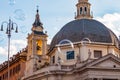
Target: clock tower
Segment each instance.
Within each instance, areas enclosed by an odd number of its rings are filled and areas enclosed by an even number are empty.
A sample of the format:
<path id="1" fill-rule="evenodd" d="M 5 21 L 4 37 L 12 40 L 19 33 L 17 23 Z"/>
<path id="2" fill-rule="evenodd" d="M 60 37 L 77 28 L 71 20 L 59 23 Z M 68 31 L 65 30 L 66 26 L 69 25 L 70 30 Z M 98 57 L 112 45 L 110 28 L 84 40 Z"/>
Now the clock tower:
<path id="1" fill-rule="evenodd" d="M 27 37 L 28 41 L 28 51 L 27 56 L 26 71 L 26 75 L 31 74 L 35 71 L 37 70 L 47 62 L 47 55 L 46 57 L 47 49 L 47 36 L 48 38 L 47 33 L 46 34 L 43 30 L 43 28 L 44 30 L 43 25 L 40 20 L 39 10 L 37 8 L 34 24 L 33 22 L 33 26 L 31 30 L 32 30 L 32 33 L 27 35 L 29 36 Z"/>

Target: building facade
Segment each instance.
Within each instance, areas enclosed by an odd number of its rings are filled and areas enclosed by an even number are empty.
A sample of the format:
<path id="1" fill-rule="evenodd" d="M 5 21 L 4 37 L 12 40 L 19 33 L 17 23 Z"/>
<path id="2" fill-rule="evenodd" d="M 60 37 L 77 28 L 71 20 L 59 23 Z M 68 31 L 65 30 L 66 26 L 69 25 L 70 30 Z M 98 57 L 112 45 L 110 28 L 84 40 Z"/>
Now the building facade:
<path id="1" fill-rule="evenodd" d="M 25 65 L 26 59 L 27 55 L 26 57 L 27 49 L 26 48 L 24 49 L 16 54 L 17 55 L 14 55 L 10 58 L 9 63 L 10 64 L 9 69 L 9 74 L 10 78 L 9 76 L 10 79 L 9 80 L 21 80 L 21 78 L 25 75 L 24 72 L 25 74 L 26 63 Z M 5 62 L 3 62 L 0 66 L 0 80 L 8 80 L 8 63 L 6 60 Z"/>
<path id="2" fill-rule="evenodd" d="M 91 5 L 88 0 L 78 0 L 78 3 L 76 4 L 77 10 L 75 17 L 75 20 L 71 21 L 63 26 L 59 32 L 54 36 L 49 47 L 48 48 L 47 41 L 47 37 L 48 37 L 46 32 L 44 32 L 44 28 L 42 23 L 40 20 L 39 10 L 37 8 L 37 13 L 35 17 L 35 21 L 33 24 L 32 29 L 32 33 L 27 35 L 29 36 L 27 38 L 28 42 L 26 54 L 26 58 L 23 76 L 19 78 L 21 79 L 19 80 L 120 80 L 120 41 L 112 31 L 105 26 L 105 25 L 98 21 L 93 19 L 93 16 L 91 10 Z M 4 73 L 2 70 L 5 70 L 1 68 L 2 74 L 3 73 Z M 0 79 L 3 80 L 5 79 Z"/>
<path id="3" fill-rule="evenodd" d="M 78 3 L 76 4 L 77 10 L 77 12 L 74 20 L 68 23 L 64 26 L 62 28 L 53 38 L 52 43 L 51 41 L 50 47 L 45 53 L 41 52 L 47 57 L 42 58 L 38 55 L 36 51 L 31 52 L 33 56 L 31 60 L 34 63 L 30 64 L 34 67 L 28 67 L 27 70 L 31 70 L 32 68 L 32 72 L 27 72 L 23 78 L 21 79 L 26 80 L 120 80 L 120 42 L 114 33 L 103 24 L 102 23 L 98 21 L 93 19 L 93 17 L 92 13 L 90 9 L 91 5 L 88 1 L 89 0 L 78 0 Z M 48 49 L 44 45 L 44 47 L 42 50 Z M 40 24 L 36 26 L 40 27 Z M 31 59 L 27 59 L 28 61 Z M 44 38 L 47 39 L 47 37 Z M 42 43 L 44 42 L 43 40 Z"/>

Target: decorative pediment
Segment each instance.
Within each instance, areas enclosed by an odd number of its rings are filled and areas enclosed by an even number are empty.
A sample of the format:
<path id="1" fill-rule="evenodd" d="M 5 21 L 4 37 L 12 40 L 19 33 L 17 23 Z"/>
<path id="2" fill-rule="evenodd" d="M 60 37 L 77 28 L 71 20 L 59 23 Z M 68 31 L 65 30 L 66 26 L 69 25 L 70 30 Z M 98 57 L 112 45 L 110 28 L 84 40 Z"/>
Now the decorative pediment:
<path id="1" fill-rule="evenodd" d="M 96 60 L 89 63 L 88 66 L 91 67 L 95 67 L 98 68 L 96 67 L 103 68 L 120 68 L 120 58 L 117 57 L 112 54 L 109 54 L 105 56 Z"/>

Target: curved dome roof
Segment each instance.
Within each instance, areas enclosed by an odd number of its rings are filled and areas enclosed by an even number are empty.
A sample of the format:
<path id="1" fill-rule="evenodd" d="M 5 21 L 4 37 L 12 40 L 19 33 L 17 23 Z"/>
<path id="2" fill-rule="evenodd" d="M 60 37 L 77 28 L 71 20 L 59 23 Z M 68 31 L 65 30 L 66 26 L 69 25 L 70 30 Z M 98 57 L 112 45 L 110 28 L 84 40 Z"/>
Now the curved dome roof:
<path id="1" fill-rule="evenodd" d="M 54 48 L 55 46 L 55 45 L 59 44 L 59 42 L 65 39 L 67 39 L 73 42 L 79 42 L 84 38 L 88 38 L 92 41 L 90 42 L 97 42 L 108 43 L 112 43 L 118 47 L 119 43 L 118 39 L 114 33 L 103 24 L 95 20 L 91 19 L 81 19 L 79 20 L 74 20 L 68 23 L 64 26 L 63 27 L 54 37 L 51 43 L 50 49 Z"/>

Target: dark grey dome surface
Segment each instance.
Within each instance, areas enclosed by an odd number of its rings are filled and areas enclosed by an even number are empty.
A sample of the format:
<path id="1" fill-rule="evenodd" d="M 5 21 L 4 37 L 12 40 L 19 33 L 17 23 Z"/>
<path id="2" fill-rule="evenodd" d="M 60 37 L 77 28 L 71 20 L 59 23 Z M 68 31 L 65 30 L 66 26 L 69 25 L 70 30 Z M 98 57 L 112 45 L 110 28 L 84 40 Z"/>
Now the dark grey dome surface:
<path id="1" fill-rule="evenodd" d="M 115 43 L 113 44 L 117 46 L 119 45 L 118 42 L 119 42 L 115 34 L 103 24 L 95 20 L 91 19 L 81 19 L 79 20 L 74 20 L 68 23 L 64 26 L 63 27 L 54 37 L 51 43 L 50 49 L 54 48 L 55 46 L 55 45 L 59 44 L 59 42 L 65 39 L 67 39 L 73 42 L 78 42 L 82 40 L 84 38 L 89 38 L 92 42 L 96 42 L 109 43 Z"/>

